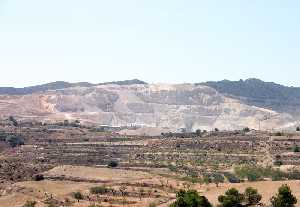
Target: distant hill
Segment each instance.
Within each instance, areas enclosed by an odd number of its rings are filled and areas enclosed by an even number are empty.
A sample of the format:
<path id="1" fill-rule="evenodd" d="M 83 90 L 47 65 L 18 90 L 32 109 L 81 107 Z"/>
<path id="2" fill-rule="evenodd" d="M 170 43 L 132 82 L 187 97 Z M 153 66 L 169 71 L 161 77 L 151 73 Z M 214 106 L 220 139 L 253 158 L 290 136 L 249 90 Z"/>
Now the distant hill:
<path id="1" fill-rule="evenodd" d="M 94 84 L 86 82 L 72 83 L 61 81 L 36 86 L 21 88 L 0 88 L 0 117 L 7 117 L 11 115 L 20 119 L 48 121 L 59 121 L 67 119 L 76 120 L 91 124 L 115 126 L 130 126 L 146 128 L 157 131 L 175 131 L 183 128 L 190 132 L 197 129 L 208 130 L 216 128 L 228 130 L 233 129 L 242 129 L 246 127 L 257 129 L 293 129 L 300 124 L 300 88 L 288 87 L 274 83 L 266 82 L 256 79 L 250 79 L 243 81 L 228 81 L 210 82 L 195 84 L 148 84 L 140 80 L 134 79 L 130 80 Z"/>
<path id="2" fill-rule="evenodd" d="M 297 113 L 298 115 L 300 112 L 300 87 L 289 87 L 278 84 L 271 82 L 265 82 L 261 80 L 257 79 L 246 79 L 248 80 L 233 81 L 225 80 L 216 82 L 212 82 L 200 83 L 200 85 L 205 85 L 213 88 L 219 92 L 223 94 L 231 97 L 236 98 L 247 103 L 248 104 L 275 110 L 281 112 Z"/>
<path id="3" fill-rule="evenodd" d="M 69 88 L 74 87 L 90 87 L 100 85 L 114 84 L 119 85 L 124 85 L 143 84 L 147 84 L 146 82 L 136 79 L 132 79 L 134 80 L 117 81 L 113 82 L 108 82 L 96 84 L 85 82 L 71 83 L 62 81 L 58 81 L 50 83 L 39 85 L 21 88 L 7 87 L 0 87 L 0 95 L 23 95 L 35 93 L 39 92 L 43 92 L 51 90 L 57 90 Z"/>

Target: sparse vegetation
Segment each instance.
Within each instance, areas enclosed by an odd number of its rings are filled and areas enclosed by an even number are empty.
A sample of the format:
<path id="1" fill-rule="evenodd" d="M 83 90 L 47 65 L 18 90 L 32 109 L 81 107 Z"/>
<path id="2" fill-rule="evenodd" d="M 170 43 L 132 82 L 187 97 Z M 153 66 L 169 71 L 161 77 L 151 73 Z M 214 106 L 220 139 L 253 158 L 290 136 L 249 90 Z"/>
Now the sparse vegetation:
<path id="1" fill-rule="evenodd" d="M 151 202 L 148 207 L 157 207 L 157 204 L 153 202 Z"/>
<path id="2" fill-rule="evenodd" d="M 28 201 L 21 207 L 35 207 L 37 203 L 36 201 Z"/>
<path id="3" fill-rule="evenodd" d="M 12 148 L 22 145 L 24 145 L 24 139 L 20 136 L 15 135 L 11 135 L 6 138 L 6 142 L 10 143 L 9 144 Z"/>
<path id="4" fill-rule="evenodd" d="M 98 186 L 90 188 L 90 193 L 93 194 L 105 194 L 109 192 L 109 189 L 104 186 Z"/>
<path id="5" fill-rule="evenodd" d="M 250 128 L 249 127 L 245 127 L 244 129 L 243 127 L 243 132 L 247 132 L 245 133 L 250 132 Z"/>
<path id="6" fill-rule="evenodd" d="M 13 116 L 9 116 L 9 120 L 12 124 L 13 126 L 17 127 L 18 126 L 18 122 L 17 121 Z"/>
<path id="7" fill-rule="evenodd" d="M 293 148 L 293 152 L 300 152 L 300 149 L 298 145 L 295 145 Z"/>

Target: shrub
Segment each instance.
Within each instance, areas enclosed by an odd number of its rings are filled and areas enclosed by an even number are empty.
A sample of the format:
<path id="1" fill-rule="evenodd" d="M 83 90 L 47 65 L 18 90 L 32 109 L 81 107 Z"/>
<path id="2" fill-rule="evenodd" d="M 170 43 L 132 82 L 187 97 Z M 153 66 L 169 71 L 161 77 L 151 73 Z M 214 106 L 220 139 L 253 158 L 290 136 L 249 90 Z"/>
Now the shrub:
<path id="1" fill-rule="evenodd" d="M 255 181 L 262 180 L 262 176 L 263 172 L 262 172 L 261 168 L 258 168 L 254 166 L 242 166 L 240 167 L 236 167 L 235 170 L 236 175 L 237 175 L 241 178 L 246 178 L 250 181 Z"/>
<path id="2" fill-rule="evenodd" d="M 244 127 L 246 128 L 243 128 L 243 132 L 250 132 L 250 129 L 248 127 Z"/>
<path id="3" fill-rule="evenodd" d="M 156 207 L 157 206 L 156 203 L 152 202 L 149 204 L 149 207 Z"/>
<path id="4" fill-rule="evenodd" d="M 16 147 L 20 145 L 24 145 L 24 141 L 22 137 L 21 136 L 11 135 L 6 138 L 6 143 L 7 141 L 12 148 Z"/>
<path id="5" fill-rule="evenodd" d="M 36 201 L 28 201 L 21 207 L 35 207 L 37 203 Z"/>
<path id="6" fill-rule="evenodd" d="M 108 167 L 114 168 L 118 166 L 118 162 L 116 161 L 112 161 L 114 160 L 110 161 L 109 160 Z"/>
<path id="7" fill-rule="evenodd" d="M 290 187 L 287 185 L 282 185 L 279 189 L 277 195 L 272 197 L 270 201 L 271 201 L 272 207 L 294 207 L 297 202 L 297 201 L 296 197 L 292 194 Z"/>
<path id="8" fill-rule="evenodd" d="M 18 122 L 17 121 L 13 116 L 9 116 L 9 121 L 12 122 L 13 126 L 16 126 L 14 127 L 18 126 Z"/>
<path id="9" fill-rule="evenodd" d="M 218 188 L 219 183 L 223 183 L 224 181 L 225 180 L 223 175 L 218 173 L 214 173 L 212 176 L 212 180 L 214 184 L 215 183 Z"/>
<path id="10" fill-rule="evenodd" d="M 87 207 L 101 207 L 101 206 L 96 204 L 92 204 Z"/>
<path id="11" fill-rule="evenodd" d="M 197 129 L 196 132 L 195 132 L 197 136 L 201 136 L 201 130 L 199 129 Z"/>
<path id="12" fill-rule="evenodd" d="M 44 180 L 44 176 L 42 174 L 38 174 L 34 176 L 34 180 L 36 181 L 40 181 Z"/>
<path id="13" fill-rule="evenodd" d="M 300 149 L 298 145 L 295 145 L 293 148 L 293 152 L 300 152 Z"/>
<path id="14" fill-rule="evenodd" d="M 109 191 L 106 187 L 102 186 L 98 186 L 90 188 L 90 193 L 93 194 L 104 194 L 109 192 Z"/>
<path id="15" fill-rule="evenodd" d="M 277 169 L 278 170 L 273 170 L 271 173 L 272 182 L 273 181 L 279 181 L 284 179 L 285 175 L 285 173 L 284 173 Z"/>
<path id="16" fill-rule="evenodd" d="M 58 207 L 58 206 L 52 203 L 50 205 L 49 203 L 47 207 Z"/>
<path id="17" fill-rule="evenodd" d="M 284 163 L 280 160 L 276 160 L 272 163 L 276 166 L 280 166 Z"/>
<path id="18" fill-rule="evenodd" d="M 74 192 L 73 195 L 74 198 L 79 201 L 79 200 L 83 200 L 83 196 L 81 192 L 77 191 L 79 192 Z"/>
<path id="19" fill-rule="evenodd" d="M 212 207 L 212 206 L 209 202 L 206 197 L 202 196 L 200 196 L 197 192 L 197 191 L 192 190 L 184 191 L 186 190 L 181 190 L 177 193 L 176 197 L 176 201 L 168 207 Z"/>

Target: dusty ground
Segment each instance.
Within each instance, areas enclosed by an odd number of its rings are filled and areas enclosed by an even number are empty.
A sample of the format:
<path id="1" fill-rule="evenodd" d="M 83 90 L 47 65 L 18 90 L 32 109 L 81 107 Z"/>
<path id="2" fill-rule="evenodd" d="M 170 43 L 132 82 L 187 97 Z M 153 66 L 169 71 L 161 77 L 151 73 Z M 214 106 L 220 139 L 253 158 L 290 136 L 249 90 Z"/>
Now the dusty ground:
<path id="1" fill-rule="evenodd" d="M 64 176 L 67 178 L 79 178 L 89 180 L 93 180 L 101 182 L 101 181 L 106 182 L 127 181 L 127 182 L 132 180 L 134 181 L 142 179 L 148 179 L 152 177 L 152 175 L 148 173 L 145 172 L 133 171 L 117 169 L 103 168 L 84 167 L 82 166 L 59 166 L 45 173 L 45 176 Z"/>
<path id="2" fill-rule="evenodd" d="M 56 177 L 63 176 L 64 180 L 61 181 L 55 180 L 34 181 L 20 182 L 13 185 L 3 192 L 0 198 L 0 207 L 19 207 L 29 200 L 33 200 L 38 202 L 38 207 L 42 207 L 46 206 L 45 201 L 50 198 L 63 202 L 70 199 L 71 206 L 86 207 L 94 203 L 98 203 L 97 199 L 92 195 L 90 194 L 89 189 L 96 186 L 104 186 L 118 190 L 122 185 L 126 186 L 126 192 L 130 193 L 125 198 L 126 203 L 124 206 L 140 207 L 141 206 L 148 206 L 150 202 L 165 203 L 173 199 L 175 194 L 167 192 L 170 190 L 167 185 L 176 184 L 174 180 L 167 184 L 166 179 L 149 173 L 131 170 L 126 170 L 102 168 L 64 166 L 60 166 L 48 171 L 45 175 L 53 178 Z M 123 206 L 124 197 L 118 195 L 114 196 L 110 195 L 101 196 L 101 205 L 106 206 Z M 72 193 L 79 191 L 86 197 L 83 201 L 78 202 L 72 197 Z M 140 193 L 140 189 L 143 189 L 144 195 L 140 197 L 136 194 Z M 69 181 L 76 178 L 81 181 Z M 108 202 L 104 201 L 105 199 L 109 200 Z"/>
<path id="3" fill-rule="evenodd" d="M 183 183 L 173 179 L 162 177 L 156 174 L 161 171 L 143 172 L 135 170 L 128 170 L 101 168 L 66 166 L 58 166 L 44 174 L 52 178 L 62 176 L 66 180 L 51 180 L 19 182 L 7 188 L 2 194 L 0 198 L 0 207 L 19 207 L 29 200 L 34 200 L 38 202 L 37 207 L 43 207 L 48 206 L 44 203 L 47 199 L 52 198 L 60 202 L 64 202 L 69 199 L 69 206 L 86 207 L 99 201 L 89 193 L 89 188 L 97 186 L 106 186 L 117 190 L 123 185 L 127 186 L 126 191 L 130 194 L 125 197 L 126 203 L 124 206 L 139 207 L 147 207 L 150 202 L 156 202 L 162 207 L 167 207 L 174 199 L 176 189 L 183 188 Z M 288 184 L 291 188 L 295 196 L 300 200 L 300 181 L 280 181 L 276 182 L 272 181 L 266 181 L 262 182 L 257 182 L 233 184 L 226 183 L 222 184 L 218 187 L 214 185 L 196 185 L 190 187 L 197 189 L 201 194 L 206 196 L 214 205 L 218 204 L 217 197 L 233 186 L 242 192 L 248 187 L 252 187 L 257 188 L 263 197 L 263 203 L 268 203 L 270 198 L 275 195 L 279 187 L 283 184 Z M 124 197 L 119 195 L 114 196 L 110 195 L 102 195 L 100 199 L 103 206 L 123 206 L 123 205 Z M 72 197 L 72 193 L 79 191 L 85 196 L 85 199 L 79 202 Z M 142 188 L 146 195 L 140 197 L 136 195 Z M 70 181 L 76 178 L 80 181 Z M 149 190 L 151 191 L 148 195 Z"/>

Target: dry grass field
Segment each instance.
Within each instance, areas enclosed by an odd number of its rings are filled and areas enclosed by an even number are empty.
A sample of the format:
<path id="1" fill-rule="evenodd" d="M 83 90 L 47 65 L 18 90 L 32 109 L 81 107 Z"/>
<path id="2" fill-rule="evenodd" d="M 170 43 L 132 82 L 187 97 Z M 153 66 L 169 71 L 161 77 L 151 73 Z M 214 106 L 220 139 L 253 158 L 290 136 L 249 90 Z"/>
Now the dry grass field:
<path id="1" fill-rule="evenodd" d="M 87 207 L 97 203 L 103 206 L 120 206 L 147 207 L 152 201 L 160 205 L 157 206 L 166 207 L 174 200 L 176 190 L 184 187 L 184 183 L 181 181 L 160 176 L 156 174 L 157 170 L 149 173 L 135 170 L 112 169 L 108 168 L 100 168 L 77 166 L 59 166 L 45 173 L 46 177 L 53 178 L 48 180 L 19 182 L 14 184 L 7 189 L 0 198 L 0 207 L 21 207 L 27 200 L 37 201 L 37 207 L 47 207 L 47 201 L 53 201 L 61 205 L 70 206 Z M 221 184 L 217 187 L 212 184 L 190 184 L 189 188 L 195 189 L 202 195 L 206 196 L 214 205 L 218 204 L 217 198 L 227 190 L 233 187 L 242 192 L 248 187 L 258 188 L 263 197 L 263 203 L 268 203 L 271 196 L 275 195 L 279 187 L 283 184 L 288 184 L 291 188 L 295 196 L 300 200 L 300 181 L 264 181 L 262 182 L 248 182 L 235 184 L 225 183 Z M 116 193 L 116 195 L 107 194 L 99 196 L 92 195 L 89 190 L 93 187 L 100 186 L 117 190 L 125 185 L 127 194 L 123 196 Z M 80 192 L 86 197 L 78 202 L 71 194 L 75 192 Z M 64 180 L 51 180 L 60 177 L 64 177 Z M 138 195 L 141 191 L 144 195 Z"/>

